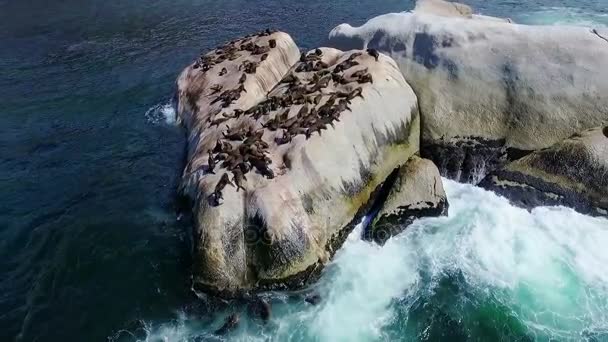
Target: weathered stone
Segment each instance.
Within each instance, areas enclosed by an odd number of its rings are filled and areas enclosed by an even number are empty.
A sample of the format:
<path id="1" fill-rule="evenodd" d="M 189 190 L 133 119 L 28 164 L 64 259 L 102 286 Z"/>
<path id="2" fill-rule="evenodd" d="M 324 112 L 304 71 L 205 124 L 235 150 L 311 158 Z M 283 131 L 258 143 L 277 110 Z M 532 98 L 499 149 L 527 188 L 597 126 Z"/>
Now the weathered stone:
<path id="1" fill-rule="evenodd" d="M 605 29 L 564 26 L 535 26 L 519 25 L 486 18 L 464 18 L 457 16 L 437 16 L 435 11 L 416 11 L 412 13 L 396 13 L 379 16 L 356 28 L 344 23 L 333 29 L 329 36 L 329 45 L 340 49 L 373 48 L 394 58 L 418 97 L 422 121 L 422 156 L 434 160 L 444 174 L 457 179 L 474 182 L 511 159 L 511 151 L 520 156 L 535 150 L 548 147 L 576 132 L 598 126 L 608 121 L 608 71 L 608 43 Z M 436 155 L 451 155 L 450 161 L 442 166 L 441 158 Z M 470 164 L 479 165 L 482 169 L 456 169 Z M 470 141 L 475 141 L 476 149 L 468 148 Z M 479 155 L 480 151 L 487 151 L 486 155 Z"/>
<path id="2" fill-rule="evenodd" d="M 461 3 L 445 1 L 441 0 L 418 0 L 416 4 L 414 11 L 418 13 L 424 13 L 442 16 L 447 17 L 451 17 L 472 18 L 473 12 L 471 7 L 467 5 Z"/>
<path id="3" fill-rule="evenodd" d="M 487 176 L 479 185 L 508 197 L 515 204 L 528 208 L 547 205 L 561 205 L 570 207 L 584 214 L 608 216 L 608 127 L 591 129 L 577 134 L 549 148 L 537 151 L 523 158 L 511 163 Z"/>
<path id="4" fill-rule="evenodd" d="M 391 237 L 403 231 L 418 218 L 425 217 L 436 217 L 448 214 L 448 203 L 439 171 L 432 161 L 414 156 L 398 170 L 396 177 L 388 196 L 370 227 L 368 237 L 382 244 Z"/>
<path id="5" fill-rule="evenodd" d="M 189 159 L 182 179 L 182 192 L 194 200 L 194 288 L 232 297 L 249 290 L 299 288 L 314 280 L 367 209 L 378 188 L 395 168 L 419 150 L 419 119 L 416 96 L 406 82 L 394 61 L 383 54 L 377 59 L 363 51 L 342 52 L 334 49 L 319 49 L 300 56 L 292 40 L 283 32 L 249 39 L 263 50 L 270 39 L 276 40 L 276 48 L 270 48 L 263 62 L 261 57 L 256 72 L 243 77 L 237 66 L 250 57 L 247 53 L 241 60 L 225 61 L 202 74 L 191 66 L 184 71 L 178 82 L 180 115 L 189 133 Z M 233 103 L 217 99 L 223 91 L 237 88 L 241 83 L 246 90 Z M 223 85 L 222 90 L 214 94 L 211 87 L 219 84 Z M 234 44 L 240 49 L 244 42 L 238 40 Z M 221 76 L 224 66 L 227 72 Z"/>

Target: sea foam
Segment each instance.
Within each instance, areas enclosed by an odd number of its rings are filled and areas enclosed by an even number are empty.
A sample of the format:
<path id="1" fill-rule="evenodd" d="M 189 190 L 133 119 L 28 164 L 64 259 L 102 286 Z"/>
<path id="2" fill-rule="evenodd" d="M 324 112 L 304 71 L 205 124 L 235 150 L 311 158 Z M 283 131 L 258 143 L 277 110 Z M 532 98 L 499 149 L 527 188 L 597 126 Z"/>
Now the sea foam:
<path id="1" fill-rule="evenodd" d="M 488 326 L 499 332 L 492 336 L 504 339 L 514 338 L 518 326 L 524 336 L 544 340 L 552 338 L 562 340 L 579 339 L 583 336 L 605 337 L 602 332 L 608 331 L 608 235 L 608 220 L 585 216 L 563 207 L 544 207 L 529 211 L 513 206 L 505 199 L 475 186 L 444 180 L 450 206 L 449 217 L 420 219 L 398 236 L 390 240 L 383 247 L 360 239 L 362 227 L 356 229 L 325 271 L 322 280 L 311 289 L 321 295 L 322 303 L 315 307 L 282 293 L 267 294 L 273 305 L 273 319 L 267 326 L 245 319 L 229 339 L 241 341 L 377 341 L 394 339 L 415 340 L 425 336 L 432 338 L 431 330 L 442 314 L 452 321 L 470 336 L 479 336 L 475 329 Z M 151 323 L 147 341 L 184 341 L 198 337 L 210 338 L 222 318 L 221 313 L 212 325 L 202 325 L 193 317 L 178 316 L 174 322 Z M 426 309 L 431 320 L 423 319 Z"/>

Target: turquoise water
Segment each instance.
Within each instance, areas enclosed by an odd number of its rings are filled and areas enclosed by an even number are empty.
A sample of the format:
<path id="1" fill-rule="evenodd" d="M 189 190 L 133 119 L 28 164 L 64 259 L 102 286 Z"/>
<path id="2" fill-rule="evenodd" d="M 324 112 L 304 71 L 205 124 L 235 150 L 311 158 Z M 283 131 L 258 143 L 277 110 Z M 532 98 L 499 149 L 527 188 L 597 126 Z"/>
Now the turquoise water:
<path id="1" fill-rule="evenodd" d="M 577 215 L 566 209 L 540 208 L 529 215 L 494 196 L 469 186 L 447 183 L 452 208 L 449 218 L 422 220 L 382 248 L 360 241 L 355 233 L 316 286 L 298 293 L 265 293 L 273 305 L 273 318 L 267 326 L 248 318 L 242 303 L 222 303 L 194 296 L 190 288 L 189 223 L 177 220 L 175 191 L 184 158 L 185 134 L 176 124 L 171 102 L 176 76 L 195 56 L 227 40 L 272 26 L 289 32 L 303 49 L 320 45 L 333 27 L 345 21 L 357 25 L 376 15 L 410 9 L 413 2 L 401 0 L 267 1 L 247 0 L 111 0 L 0 0 L 0 341 L 180 341 L 219 340 L 212 334 L 227 314 L 237 311 L 244 315 L 239 329 L 225 340 L 327 341 L 390 340 L 464 341 L 507 340 L 608 340 L 606 317 L 606 263 L 607 221 Z M 466 1 L 484 14 L 509 17 L 524 23 L 608 26 L 606 1 L 542 0 Z M 316 290 L 324 298 L 320 306 L 312 307 L 301 298 Z"/>

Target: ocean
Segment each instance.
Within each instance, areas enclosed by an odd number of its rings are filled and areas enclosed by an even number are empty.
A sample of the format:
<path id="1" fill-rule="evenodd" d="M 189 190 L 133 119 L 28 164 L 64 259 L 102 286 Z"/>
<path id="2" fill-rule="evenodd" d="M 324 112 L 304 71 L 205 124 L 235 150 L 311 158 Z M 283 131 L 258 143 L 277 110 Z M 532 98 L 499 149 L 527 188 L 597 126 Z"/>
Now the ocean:
<path id="1" fill-rule="evenodd" d="M 345 21 L 356 26 L 377 15 L 412 9 L 413 2 L 405 0 L 262 1 L 258 0 L 77 0 L 0 0 L 0 341 L 385 341 L 608 341 L 608 220 L 583 216 L 565 208 L 538 208 L 531 213 L 511 206 L 506 200 L 473 186 L 445 181 L 450 203 L 450 217 L 420 220 L 382 248 L 359 239 L 355 230 L 317 284 L 298 293 L 264 293 L 273 306 L 272 321 L 265 325 L 248 317 L 242 302 L 225 303 L 195 297 L 190 289 L 190 223 L 177 219 L 175 192 L 185 155 L 185 133 L 176 124 L 172 101 L 177 74 L 197 55 L 233 38 L 269 27 L 289 32 L 303 50 L 321 45 L 333 27 Z M 508 17 L 519 23 L 608 26 L 608 0 L 577 1 L 573 0 L 466 0 L 481 14 Z M 227 315 L 235 311 L 243 312 L 240 326 L 231 336 L 219 337 L 213 334 Z M 321 294 L 322 304 L 313 307 L 301 299 L 311 291 Z"/>

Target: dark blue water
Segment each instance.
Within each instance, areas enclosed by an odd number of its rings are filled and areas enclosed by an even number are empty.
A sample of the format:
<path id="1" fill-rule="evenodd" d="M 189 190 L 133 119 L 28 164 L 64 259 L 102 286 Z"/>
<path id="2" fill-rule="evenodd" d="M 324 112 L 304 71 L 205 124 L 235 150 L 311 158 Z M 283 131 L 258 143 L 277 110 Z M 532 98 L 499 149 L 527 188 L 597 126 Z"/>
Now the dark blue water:
<path id="1" fill-rule="evenodd" d="M 269 27 L 288 31 L 303 49 L 321 44 L 332 27 L 343 22 L 359 25 L 375 15 L 411 9 L 411 2 L 404 0 L 265 1 L 257 0 L 121 0 L 0 0 L 0 341 L 102 341 L 110 337 L 128 340 L 136 338 L 120 331 L 136 331 L 144 322 L 162 322 L 175 319 L 177 312 L 196 305 L 189 287 L 189 223 L 177 221 L 175 191 L 184 158 L 184 133 L 180 128 L 145 116 L 149 108 L 171 101 L 176 76 L 195 56 L 227 40 Z M 597 22 L 605 19 L 605 0 L 586 1 L 583 6 L 575 1 L 474 1 L 469 2 L 485 14 L 516 17 L 531 21 L 530 13 L 564 13 L 559 8 L 575 8 L 572 23 L 582 17 Z M 209 316 L 203 307 L 201 315 Z"/>

